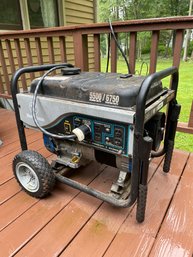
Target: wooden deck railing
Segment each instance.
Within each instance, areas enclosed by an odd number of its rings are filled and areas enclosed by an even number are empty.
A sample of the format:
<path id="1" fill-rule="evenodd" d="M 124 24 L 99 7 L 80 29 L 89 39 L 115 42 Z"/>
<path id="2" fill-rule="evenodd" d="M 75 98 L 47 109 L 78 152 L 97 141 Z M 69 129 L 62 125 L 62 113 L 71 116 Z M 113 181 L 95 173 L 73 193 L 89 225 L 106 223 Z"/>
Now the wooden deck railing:
<path id="1" fill-rule="evenodd" d="M 85 71 L 90 70 L 100 71 L 100 35 L 104 33 L 109 34 L 110 30 L 108 23 L 100 23 L 98 24 L 87 24 L 76 26 L 72 26 L 24 31 L 20 31 L 1 33 L 0 38 L 0 97 L 11 98 L 10 89 L 10 79 L 15 70 L 20 67 L 39 64 L 50 63 L 71 62 Z M 135 73 L 137 36 L 138 32 L 147 31 L 151 31 L 151 41 L 150 64 L 149 72 L 152 73 L 156 71 L 157 57 L 160 32 L 164 30 L 174 30 L 176 33 L 173 51 L 173 65 L 179 67 L 184 33 L 184 29 L 193 29 L 193 17 L 173 17 L 169 18 L 165 18 L 138 20 L 133 20 L 121 22 L 114 22 L 113 27 L 116 34 L 122 32 L 130 33 L 130 49 L 128 58 L 130 66 L 131 73 Z M 111 40 L 111 71 L 116 73 L 117 67 L 117 49 L 113 37 Z M 188 124 L 180 123 L 178 129 L 184 132 L 193 133 L 193 104 L 192 106 Z M 28 77 L 23 76 L 21 80 L 21 86 L 25 91 L 27 86 L 34 77 L 33 73 Z"/>

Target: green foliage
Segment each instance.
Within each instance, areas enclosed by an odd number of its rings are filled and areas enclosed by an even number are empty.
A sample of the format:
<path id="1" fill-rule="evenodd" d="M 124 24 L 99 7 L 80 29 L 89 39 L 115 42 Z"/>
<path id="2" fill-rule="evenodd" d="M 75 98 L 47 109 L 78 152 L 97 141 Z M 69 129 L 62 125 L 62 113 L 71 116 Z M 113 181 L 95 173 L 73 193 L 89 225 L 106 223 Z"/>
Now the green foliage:
<path id="1" fill-rule="evenodd" d="M 153 0 L 155 1 L 149 0 L 99 0 L 99 17 L 100 21 L 108 21 L 109 19 L 114 20 L 119 20 L 138 19 L 151 18 L 162 17 L 188 15 L 189 4 L 189 0 Z"/>
<path id="2" fill-rule="evenodd" d="M 188 52 L 188 56 L 190 57 L 193 51 L 193 41 L 191 41 L 190 43 L 189 41 Z"/>
<path id="3" fill-rule="evenodd" d="M 152 18 L 173 16 L 184 15 L 188 15 L 189 4 L 189 0 L 153 0 L 155 1 L 149 0 L 99 0 L 99 21 L 104 22 L 109 22 L 109 18 L 112 21 L 122 20 L 139 19 Z M 165 31 L 160 33 L 159 46 L 159 55 L 165 57 L 171 57 L 171 41 L 173 36 L 171 31 Z M 137 44 L 137 48 L 138 58 L 141 59 L 141 55 L 149 53 L 151 46 L 150 47 L 151 34 L 147 32 L 139 32 L 138 35 Z M 119 43 L 124 47 L 126 54 L 128 51 L 129 39 L 128 35 L 119 35 Z M 107 49 L 107 43 L 105 39 L 101 40 L 101 44 L 103 56 L 106 54 Z M 192 47 L 190 44 L 189 49 L 189 57 L 192 51 Z"/>
<path id="4" fill-rule="evenodd" d="M 120 20 L 142 19 L 149 18 L 176 16 L 188 15 L 189 5 L 189 0 L 139 0 L 99 0 L 99 21 L 104 22 Z M 180 121 L 187 122 L 189 117 L 190 108 L 192 100 L 192 84 L 192 80 L 191 76 L 193 68 L 193 62 L 182 62 L 180 68 L 180 81 L 178 93 L 178 100 L 181 105 L 182 103 L 182 110 L 180 116 Z M 151 33 L 147 32 L 140 32 L 137 36 L 137 52 L 141 62 L 138 61 L 136 65 L 136 70 L 140 71 L 142 62 L 145 60 L 149 65 L 149 55 L 151 48 Z M 160 33 L 158 51 L 158 55 L 162 57 L 170 57 L 172 54 L 172 43 L 173 31 L 165 31 Z M 177 133 L 175 145 L 176 148 L 183 149 L 189 151 L 193 151 L 193 135 L 181 133 Z M 165 68 L 172 66 L 172 59 L 158 59 L 158 66 L 157 70 L 162 70 Z M 129 40 L 129 35 L 121 33 L 119 36 L 119 43 L 128 51 L 127 47 Z M 118 62 L 118 72 L 126 73 L 127 69 L 124 61 L 120 59 Z M 104 36 L 101 40 L 102 51 L 106 54 L 106 39 Z M 193 41 L 189 43 L 188 56 L 190 56 L 193 50 Z M 102 60 L 102 70 L 105 71 L 106 61 Z M 146 74 L 146 70 L 144 67 L 142 74 Z M 163 82 L 169 84 L 169 79 L 167 79 Z"/>
<path id="5" fill-rule="evenodd" d="M 193 70 L 193 62 L 189 61 L 190 62 L 185 62 L 181 61 L 179 73 L 179 77 L 180 77 L 178 89 L 177 99 L 179 103 L 180 103 L 182 107 L 179 120 L 182 122 L 188 122 L 191 106 L 193 98 L 192 91 L 192 79 L 191 75 Z M 182 133 L 177 133 L 175 143 L 175 148 L 193 152 L 193 135 Z M 159 58 L 158 60 L 157 67 L 157 71 L 159 71 L 167 68 L 172 66 L 172 59 L 167 59 Z M 126 73 L 127 69 L 124 61 L 120 59 L 117 65 L 118 69 L 117 71 L 121 73 Z M 101 64 L 101 70 L 105 72 L 106 66 L 106 59 L 102 59 Z M 141 61 L 137 61 L 136 66 L 136 70 L 140 72 L 142 62 Z M 163 80 L 163 82 L 164 86 L 168 86 L 169 84 L 170 79 L 168 78 Z M 146 61 L 147 64 L 149 64 L 149 55 L 147 56 L 142 56 L 143 61 Z M 144 66 L 142 70 L 142 75 L 146 75 L 146 67 Z"/>

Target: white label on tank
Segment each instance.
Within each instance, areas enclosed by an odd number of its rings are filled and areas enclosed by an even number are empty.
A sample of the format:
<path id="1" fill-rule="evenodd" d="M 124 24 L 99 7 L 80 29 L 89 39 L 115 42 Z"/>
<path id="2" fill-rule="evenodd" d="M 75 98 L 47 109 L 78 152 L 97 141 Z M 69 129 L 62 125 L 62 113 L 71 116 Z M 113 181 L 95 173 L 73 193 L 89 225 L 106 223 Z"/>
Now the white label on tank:
<path id="1" fill-rule="evenodd" d="M 119 99 L 120 99 L 118 95 L 109 94 L 105 94 L 97 92 L 90 92 L 89 97 L 89 101 L 94 102 L 104 103 L 108 104 L 117 105 L 119 104 Z"/>

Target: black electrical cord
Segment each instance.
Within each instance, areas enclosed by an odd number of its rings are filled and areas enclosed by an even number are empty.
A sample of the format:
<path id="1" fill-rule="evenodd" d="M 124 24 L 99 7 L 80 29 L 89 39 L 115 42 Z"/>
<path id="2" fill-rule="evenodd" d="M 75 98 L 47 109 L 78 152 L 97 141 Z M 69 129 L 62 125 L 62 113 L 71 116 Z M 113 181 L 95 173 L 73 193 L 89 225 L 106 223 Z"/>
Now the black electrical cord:
<path id="1" fill-rule="evenodd" d="M 59 139 L 75 139 L 77 136 L 75 134 L 67 135 L 60 135 L 51 133 L 46 130 L 45 129 L 41 127 L 38 121 L 36 115 L 36 113 L 35 108 L 36 110 L 37 93 L 39 89 L 39 88 L 42 84 L 46 76 L 55 70 L 67 67 L 63 65 L 60 66 L 54 67 L 47 71 L 39 80 L 34 92 L 32 102 L 32 115 L 35 125 L 45 134 L 52 137 Z"/>
<path id="2" fill-rule="evenodd" d="M 111 21 L 109 19 L 109 25 L 111 30 L 111 34 L 112 34 L 117 46 L 121 53 L 126 63 L 128 71 L 128 74 L 131 74 L 130 70 L 129 63 L 126 56 L 121 47 L 115 35 L 112 25 Z"/>
<path id="3" fill-rule="evenodd" d="M 143 61 L 141 65 L 139 75 L 143 74 L 142 73 L 143 67 L 145 64 L 146 68 L 146 75 L 148 75 L 149 68 L 148 63 Z"/>
<path id="4" fill-rule="evenodd" d="M 108 52 L 107 59 L 106 70 L 106 74 L 108 71 L 109 66 L 110 52 L 110 46 L 111 36 L 109 33 L 108 38 Z"/>

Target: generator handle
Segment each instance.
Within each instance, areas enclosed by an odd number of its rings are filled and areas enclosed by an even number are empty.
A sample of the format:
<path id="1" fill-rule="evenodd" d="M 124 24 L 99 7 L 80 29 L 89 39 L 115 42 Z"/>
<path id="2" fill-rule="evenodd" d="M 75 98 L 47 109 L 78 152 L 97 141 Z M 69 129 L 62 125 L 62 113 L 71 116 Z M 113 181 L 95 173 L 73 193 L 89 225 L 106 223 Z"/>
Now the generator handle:
<path id="1" fill-rule="evenodd" d="M 75 67 L 71 64 L 67 63 L 62 63 L 60 64 L 51 64 L 35 66 L 30 66 L 21 68 L 16 71 L 12 77 L 11 82 L 11 88 L 12 96 L 19 92 L 18 89 L 18 84 L 17 84 L 20 77 L 22 75 L 26 73 L 28 73 L 44 71 L 51 69 L 54 67 L 60 66 Z"/>
<path id="2" fill-rule="evenodd" d="M 178 85 L 178 81 L 179 77 L 178 72 L 178 68 L 173 66 L 164 70 L 154 73 L 148 76 L 142 83 L 136 102 L 136 114 L 135 129 L 135 133 L 143 136 L 144 125 L 145 113 L 145 107 L 148 93 L 150 89 L 153 84 L 154 83 L 159 81 L 166 77 L 171 75 L 171 84 L 170 89 L 174 90 L 175 99 L 176 97 L 177 89 Z"/>
<path id="3" fill-rule="evenodd" d="M 23 122 L 21 121 L 20 116 L 18 104 L 16 95 L 19 91 L 18 85 L 18 81 L 21 76 L 22 75 L 26 73 L 36 72 L 45 71 L 50 69 L 54 67 L 60 67 L 58 66 L 65 67 L 63 66 L 70 67 L 75 67 L 71 64 L 66 63 L 62 63 L 60 64 L 50 64 L 46 65 L 34 66 L 24 67 L 17 70 L 12 77 L 11 82 L 11 90 L 14 108 L 15 110 L 16 121 L 18 130 L 21 148 L 23 150 L 27 150 L 27 144 L 26 139 Z"/>
<path id="4" fill-rule="evenodd" d="M 178 71 L 177 67 L 171 67 L 161 71 L 157 72 L 150 75 L 143 81 L 137 98 L 136 105 L 135 128 L 134 136 L 133 155 L 133 162 L 132 171 L 131 184 L 132 188 L 131 193 L 131 202 L 134 202 L 135 200 L 138 196 L 139 192 L 139 187 L 140 181 L 142 176 L 147 178 L 148 174 L 141 174 L 141 163 L 144 157 L 142 151 L 140 151 L 141 148 L 144 141 L 143 135 L 144 131 L 145 109 L 146 102 L 148 93 L 153 83 L 157 82 L 168 76 L 172 76 L 170 88 L 175 91 L 175 94 L 174 99 L 175 101 L 178 84 Z M 146 169 L 146 173 L 148 172 L 148 169 Z"/>

